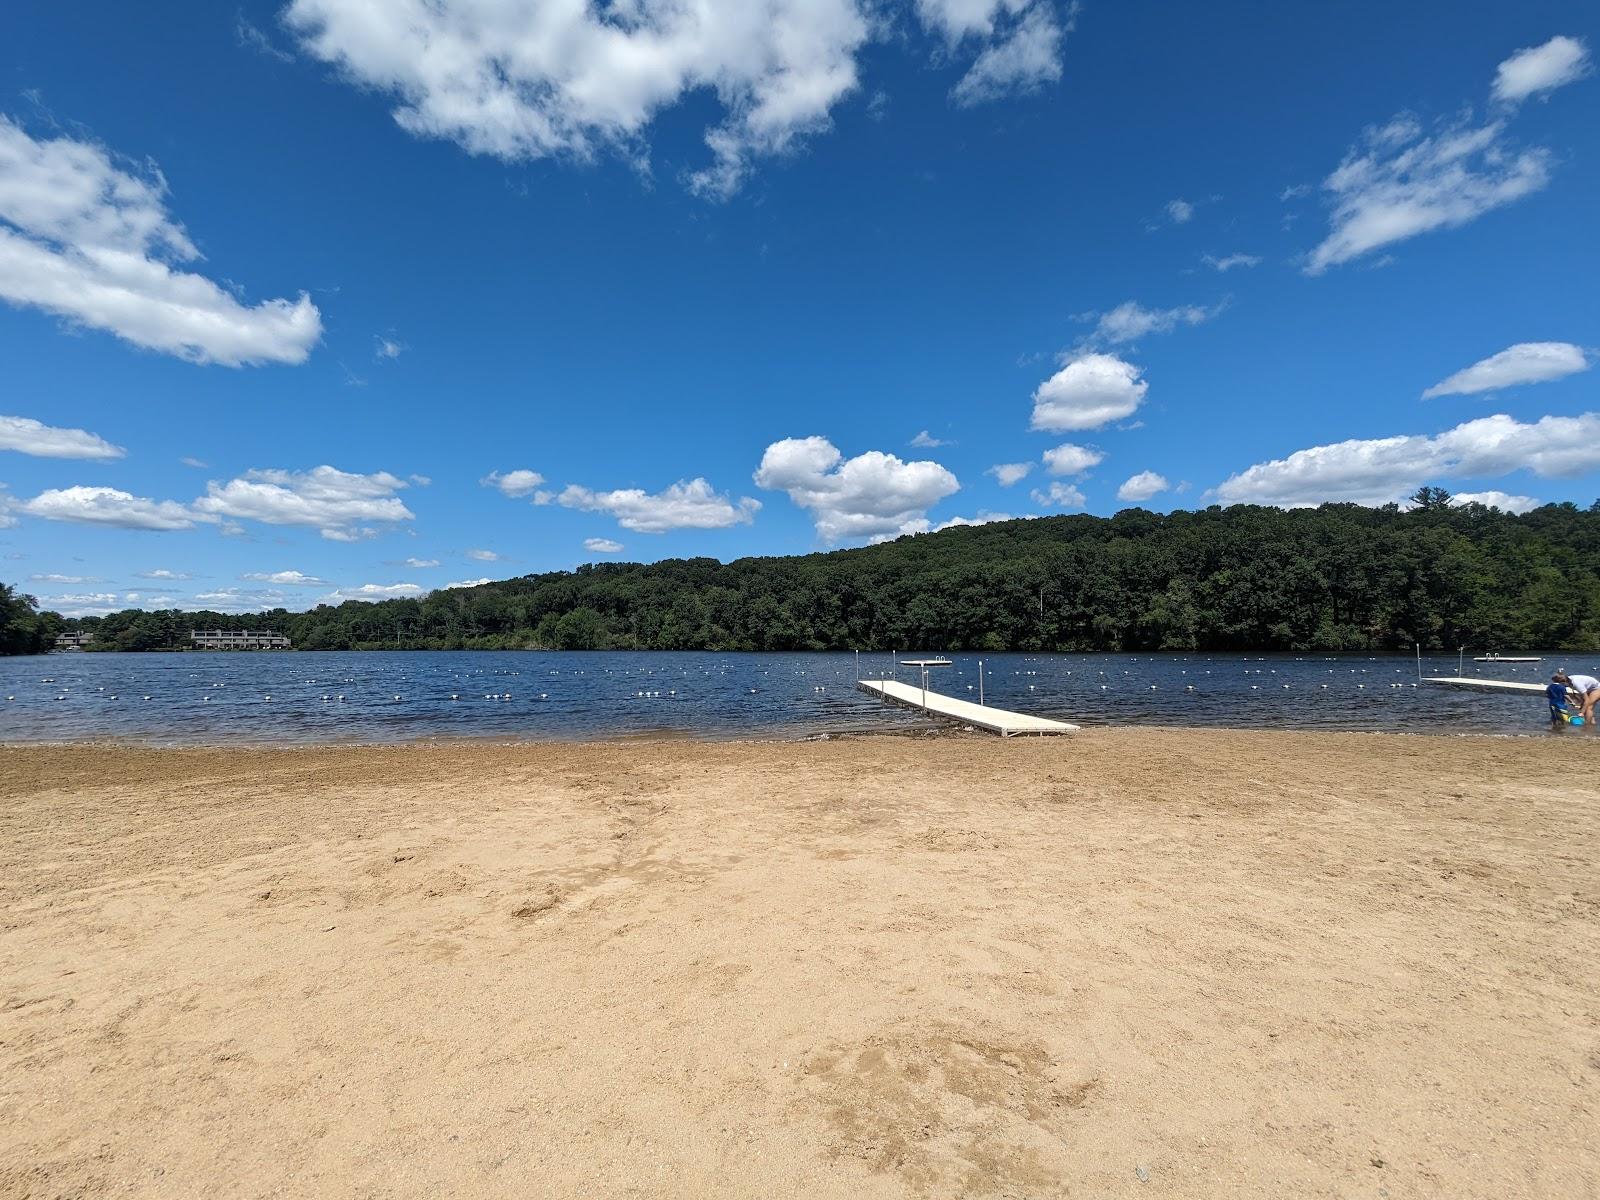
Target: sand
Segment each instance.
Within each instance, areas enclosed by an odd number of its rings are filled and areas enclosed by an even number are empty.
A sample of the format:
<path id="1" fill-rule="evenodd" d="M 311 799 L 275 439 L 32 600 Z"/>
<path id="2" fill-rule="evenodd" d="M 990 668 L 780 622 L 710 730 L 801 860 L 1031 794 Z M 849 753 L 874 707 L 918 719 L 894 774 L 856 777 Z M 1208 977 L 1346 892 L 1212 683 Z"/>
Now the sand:
<path id="1" fill-rule="evenodd" d="M 820 743 L 464 745 L 237 751 L 67 747 L 0 747 L 0 1195 L 215 1197 L 1595 1196 L 1600 1193 L 1600 741 L 1095 729 L 1059 740 L 873 738 Z"/>

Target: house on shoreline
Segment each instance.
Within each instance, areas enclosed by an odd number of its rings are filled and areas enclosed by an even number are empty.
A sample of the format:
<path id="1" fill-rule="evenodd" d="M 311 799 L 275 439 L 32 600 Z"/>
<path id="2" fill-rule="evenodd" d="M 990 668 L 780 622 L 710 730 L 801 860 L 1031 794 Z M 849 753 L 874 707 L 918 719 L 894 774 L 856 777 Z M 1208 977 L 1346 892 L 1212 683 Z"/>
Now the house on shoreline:
<path id="1" fill-rule="evenodd" d="M 191 649 L 210 650 L 287 650 L 291 648 L 291 641 L 288 637 L 268 632 L 211 630 L 207 631 L 191 631 L 190 636 Z"/>

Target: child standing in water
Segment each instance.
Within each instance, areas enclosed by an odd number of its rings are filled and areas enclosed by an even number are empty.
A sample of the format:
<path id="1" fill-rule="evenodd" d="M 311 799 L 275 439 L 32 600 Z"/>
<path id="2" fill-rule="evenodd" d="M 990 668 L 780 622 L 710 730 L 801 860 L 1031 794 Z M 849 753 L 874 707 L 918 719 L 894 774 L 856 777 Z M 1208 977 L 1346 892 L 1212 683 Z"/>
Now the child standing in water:
<path id="1" fill-rule="evenodd" d="M 1561 673 L 1556 673 L 1545 689 L 1549 704 L 1551 725 L 1556 726 L 1563 725 L 1570 721 L 1572 714 L 1568 704 L 1568 690 Z"/>

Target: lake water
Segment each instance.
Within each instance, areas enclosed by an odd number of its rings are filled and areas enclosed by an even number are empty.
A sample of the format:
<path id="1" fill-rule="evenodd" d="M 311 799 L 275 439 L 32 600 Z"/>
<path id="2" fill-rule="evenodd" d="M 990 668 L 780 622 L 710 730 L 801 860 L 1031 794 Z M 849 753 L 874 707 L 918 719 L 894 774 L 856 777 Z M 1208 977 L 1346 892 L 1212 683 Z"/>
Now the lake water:
<path id="1" fill-rule="evenodd" d="M 566 739 L 645 735 L 804 737 L 828 733 L 929 728 L 930 720 L 858 692 L 855 654 L 560 652 L 407 652 L 186 653 L 170 654 L 58 654 L 0 659 L 0 741 L 119 739 L 156 743 L 392 741 L 426 737 Z M 1169 655 L 984 654 L 984 698 L 991 705 L 1083 724 L 1275 727 L 1446 733 L 1548 734 L 1542 697 L 1499 695 L 1417 684 L 1416 663 L 1411 656 Z M 1553 654 L 1536 664 L 1465 664 L 1466 672 L 1490 678 L 1542 681 L 1556 665 L 1594 671 L 1596 658 Z M 976 700 L 979 655 L 952 655 L 955 665 L 933 671 L 933 689 Z M 861 675 L 878 678 L 891 667 L 891 655 L 861 655 Z M 1424 656 L 1423 674 L 1456 674 L 1458 659 Z M 898 678 L 914 682 L 914 670 L 902 667 Z"/>

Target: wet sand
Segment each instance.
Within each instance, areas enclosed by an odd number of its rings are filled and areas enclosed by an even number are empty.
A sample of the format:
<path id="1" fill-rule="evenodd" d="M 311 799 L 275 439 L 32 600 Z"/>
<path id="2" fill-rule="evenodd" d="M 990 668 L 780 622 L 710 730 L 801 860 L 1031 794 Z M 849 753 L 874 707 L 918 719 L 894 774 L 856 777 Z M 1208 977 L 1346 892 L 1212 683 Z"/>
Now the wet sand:
<path id="1" fill-rule="evenodd" d="M 1048 740 L 872 738 L 818 743 L 642 743 L 213 750 L 0 746 L 0 1196 L 223 1197 L 1574 1196 L 1600 1195 L 1600 741 L 1119 729 Z"/>

